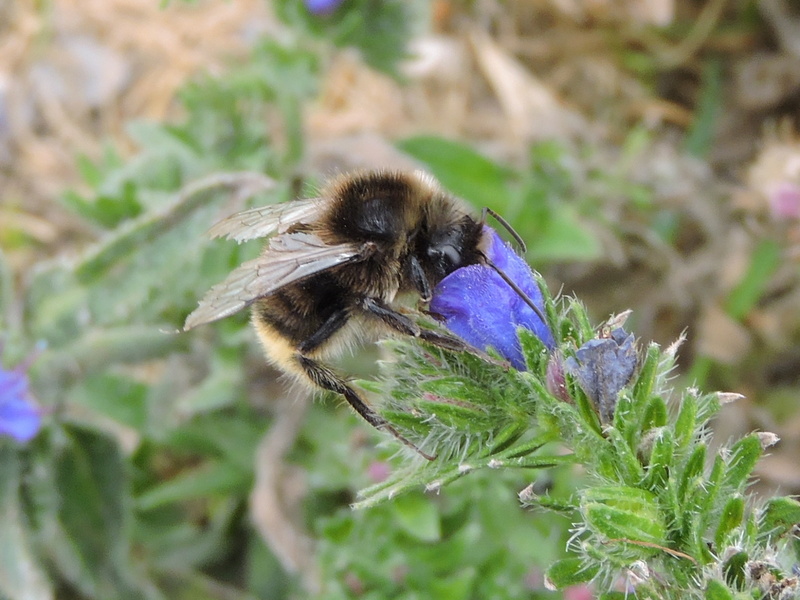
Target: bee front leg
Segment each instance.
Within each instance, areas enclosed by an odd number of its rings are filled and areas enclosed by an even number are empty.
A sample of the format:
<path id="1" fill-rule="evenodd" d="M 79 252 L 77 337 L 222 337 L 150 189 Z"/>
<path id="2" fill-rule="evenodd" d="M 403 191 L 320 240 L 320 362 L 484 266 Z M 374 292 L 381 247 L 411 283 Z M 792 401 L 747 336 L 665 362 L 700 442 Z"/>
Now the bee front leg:
<path id="1" fill-rule="evenodd" d="M 483 351 L 469 344 L 458 337 L 437 331 L 421 328 L 409 317 L 400 313 L 378 299 L 370 298 L 364 298 L 361 303 L 362 308 L 396 331 L 422 340 L 443 349 L 458 352 L 468 352 L 490 363 L 506 368 L 511 367 L 507 361 L 500 361 L 490 356 Z"/>

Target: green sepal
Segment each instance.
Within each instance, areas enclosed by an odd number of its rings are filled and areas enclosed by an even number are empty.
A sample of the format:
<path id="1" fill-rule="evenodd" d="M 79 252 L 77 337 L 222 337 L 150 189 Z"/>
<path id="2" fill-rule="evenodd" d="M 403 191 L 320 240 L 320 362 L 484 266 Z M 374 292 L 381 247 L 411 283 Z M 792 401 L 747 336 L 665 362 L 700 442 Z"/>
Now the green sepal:
<path id="1" fill-rule="evenodd" d="M 462 401 L 437 396 L 430 399 L 418 400 L 415 407 L 422 412 L 435 418 L 442 425 L 456 429 L 460 431 L 473 432 L 490 430 L 493 425 L 492 419 L 479 406 Z"/>
<path id="2" fill-rule="evenodd" d="M 543 375 L 545 371 L 551 355 L 550 351 L 541 339 L 531 331 L 520 326 L 517 331 L 522 352 L 528 372 Z"/>
<path id="3" fill-rule="evenodd" d="M 715 544 L 718 549 L 722 548 L 727 544 L 730 533 L 736 528 L 742 524 L 742 520 L 744 516 L 744 501 L 742 497 L 737 495 L 730 498 L 726 503 L 721 515 L 719 524 L 715 533 Z"/>
<path id="4" fill-rule="evenodd" d="M 585 560 L 581 558 L 567 558 L 556 561 L 548 568 L 545 576 L 552 587 L 559 590 L 566 587 L 589 582 L 598 574 L 600 567 L 600 563 L 590 564 L 587 565 Z"/>
<path id="5" fill-rule="evenodd" d="M 734 600 L 734 595 L 723 582 L 715 579 L 711 579 L 706 586 L 705 595 L 706 600 Z"/>
<path id="6" fill-rule="evenodd" d="M 678 498 L 680 502 L 685 503 L 689 500 L 689 496 L 696 486 L 695 484 L 701 479 L 705 462 L 706 452 L 707 448 L 705 444 L 698 444 L 686 463 L 680 476 L 678 487 Z"/>
<path id="7" fill-rule="evenodd" d="M 640 412 L 636 405 L 636 400 L 628 389 L 623 389 L 618 393 L 613 418 L 613 426 L 627 441 L 630 445 L 635 447 L 636 443 L 635 439 L 640 433 L 638 430 L 638 421 L 637 416 Z"/>
<path id="8" fill-rule="evenodd" d="M 652 395 L 661 356 L 660 348 L 655 342 L 648 345 L 644 360 L 642 362 L 636 382 L 633 388 L 633 395 L 637 398 L 645 399 L 651 397 Z"/>
<path id="9" fill-rule="evenodd" d="M 663 488 L 669 477 L 669 471 L 671 467 L 673 458 L 674 444 L 671 430 L 665 427 L 659 429 L 653 440 L 645 476 L 642 485 L 645 489 L 654 490 Z"/>
<path id="10" fill-rule="evenodd" d="M 659 395 L 651 398 L 644 412 L 644 415 L 639 426 L 639 431 L 644 432 L 653 429 L 666 426 L 668 419 L 668 413 L 665 401 Z"/>
<path id="11" fill-rule="evenodd" d="M 606 435 L 616 451 L 615 462 L 615 468 L 622 476 L 623 481 L 633 483 L 639 483 L 644 477 L 644 471 L 641 463 L 627 441 L 616 428 L 611 427 L 606 429 Z"/>
<path id="12" fill-rule="evenodd" d="M 743 591 L 746 580 L 746 566 L 750 556 L 745 552 L 737 552 L 728 558 L 722 566 L 724 576 L 727 584 L 739 591 Z"/>
<path id="13" fill-rule="evenodd" d="M 750 434 L 737 442 L 730 450 L 730 457 L 723 480 L 723 485 L 729 490 L 738 492 L 745 483 L 755 467 L 763 452 L 760 440 L 756 434 Z"/>
<path id="14" fill-rule="evenodd" d="M 488 396 L 487 391 L 469 378 L 452 375 L 454 376 L 440 376 L 435 379 L 426 380 L 419 384 L 419 389 L 439 397 L 466 403 L 477 406 L 480 400 Z"/>
<path id="15" fill-rule="evenodd" d="M 503 451 L 513 444 L 529 429 L 530 425 L 528 422 L 520 421 L 515 421 L 503 427 L 493 436 L 491 440 L 487 441 L 484 448 L 478 455 L 482 457 L 497 453 Z"/>
<path id="16" fill-rule="evenodd" d="M 540 508 L 564 515 L 573 515 L 578 508 L 572 501 L 557 499 L 549 495 L 534 495 L 532 494 L 521 500 L 522 506 Z"/>
<path id="17" fill-rule="evenodd" d="M 779 537 L 784 535 L 790 531 L 800 523 L 800 502 L 792 498 L 784 497 L 780 497 L 770 499 L 763 510 L 762 515 L 762 525 L 761 530 L 767 535 L 771 537 Z"/>
<path id="18" fill-rule="evenodd" d="M 569 304 L 567 314 L 571 313 L 574 320 L 575 329 L 578 339 L 575 340 L 576 345 L 579 346 L 586 341 L 594 337 L 594 328 L 588 315 L 585 307 L 578 299 L 572 299 Z M 563 319 L 562 324 L 570 323 L 570 319 Z"/>
<path id="19" fill-rule="evenodd" d="M 426 433 L 431 430 L 431 425 L 426 420 L 426 416 L 420 415 L 405 411 L 381 409 L 380 414 L 394 426 L 402 430 L 415 432 Z"/>
<path id="20" fill-rule="evenodd" d="M 710 514 L 717 500 L 722 480 L 726 467 L 725 463 L 721 456 L 716 455 L 711 471 L 705 483 L 705 494 L 700 505 L 700 514 Z"/>
<path id="21" fill-rule="evenodd" d="M 697 407 L 697 398 L 692 394 L 684 394 L 682 398 L 681 403 L 674 427 L 675 435 L 675 443 L 677 448 L 682 449 L 687 448 L 689 444 L 696 434 Z"/>
<path id="22" fill-rule="evenodd" d="M 666 545 L 665 539 L 666 527 L 661 516 L 657 499 L 654 495 L 641 489 L 621 486 L 605 486 L 586 490 L 581 501 L 581 511 L 588 526 L 599 534 L 611 540 L 618 540 L 632 542 L 640 542 L 662 546 Z M 640 554 L 652 555 L 659 549 L 640 546 Z"/>

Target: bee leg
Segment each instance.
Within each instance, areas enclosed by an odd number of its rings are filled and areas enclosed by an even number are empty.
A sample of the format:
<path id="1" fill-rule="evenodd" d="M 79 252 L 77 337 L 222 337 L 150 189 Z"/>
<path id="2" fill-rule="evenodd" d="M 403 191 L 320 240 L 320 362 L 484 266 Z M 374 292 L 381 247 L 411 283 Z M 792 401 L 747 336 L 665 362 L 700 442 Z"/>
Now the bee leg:
<path id="1" fill-rule="evenodd" d="M 374 412 L 353 388 L 348 385 L 346 381 L 328 367 L 311 358 L 307 355 L 325 341 L 345 324 L 348 318 L 347 312 L 343 310 L 332 314 L 322 326 L 299 346 L 295 359 L 302 370 L 312 383 L 318 387 L 342 395 L 356 412 L 368 423 L 377 429 L 386 431 L 405 445 L 411 448 L 429 461 L 436 458 L 419 449 L 416 445 L 409 441 L 384 419 Z"/>
<path id="2" fill-rule="evenodd" d="M 398 332 L 418 338 L 426 342 L 443 349 L 458 352 L 468 352 L 490 363 L 507 368 L 511 365 L 505 361 L 499 361 L 477 348 L 469 344 L 460 338 L 441 332 L 421 328 L 409 317 L 398 312 L 379 300 L 372 298 L 365 298 L 361 304 L 364 309 Z"/>
<path id="3" fill-rule="evenodd" d="M 411 448 L 426 459 L 431 461 L 436 458 L 424 452 L 400 433 L 384 419 L 377 414 L 364 402 L 356 391 L 352 388 L 339 376 L 330 369 L 309 357 L 297 354 L 296 359 L 305 373 L 314 384 L 323 389 L 342 395 L 357 413 L 368 423 L 377 429 L 386 431 L 405 445 Z"/>

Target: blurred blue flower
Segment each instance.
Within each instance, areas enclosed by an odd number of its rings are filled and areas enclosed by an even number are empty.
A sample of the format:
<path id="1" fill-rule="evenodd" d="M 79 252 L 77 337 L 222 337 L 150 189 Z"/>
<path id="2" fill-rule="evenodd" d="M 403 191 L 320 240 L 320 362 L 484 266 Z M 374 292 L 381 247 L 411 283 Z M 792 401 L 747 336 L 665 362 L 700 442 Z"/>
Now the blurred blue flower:
<path id="1" fill-rule="evenodd" d="M 535 333 L 549 349 L 554 348 L 555 344 L 551 331 L 531 307 L 491 268 L 485 265 L 475 264 L 458 269 L 446 277 L 435 287 L 430 307 L 431 311 L 444 317 L 446 326 L 454 333 L 477 348 L 493 347 L 517 369 L 524 370 L 525 364 L 517 333 L 518 327 L 523 327 Z M 491 242 L 487 252 L 488 258 L 525 292 L 530 299 L 544 312 L 542 294 L 527 263 L 490 228 L 484 226 L 484 233 L 490 237 Z"/>
<path id="2" fill-rule="evenodd" d="M 0 435 L 6 435 L 12 437 L 19 442 L 26 442 L 35 437 L 41 427 L 42 421 L 42 410 L 34 404 L 29 391 L 29 382 L 26 370 L 28 364 L 24 363 L 9 371 L 0 367 Z"/>
<path id="3" fill-rule="evenodd" d="M 343 0 L 303 0 L 306 7 L 312 14 L 319 15 L 324 15 L 332 13 L 341 4 Z"/>

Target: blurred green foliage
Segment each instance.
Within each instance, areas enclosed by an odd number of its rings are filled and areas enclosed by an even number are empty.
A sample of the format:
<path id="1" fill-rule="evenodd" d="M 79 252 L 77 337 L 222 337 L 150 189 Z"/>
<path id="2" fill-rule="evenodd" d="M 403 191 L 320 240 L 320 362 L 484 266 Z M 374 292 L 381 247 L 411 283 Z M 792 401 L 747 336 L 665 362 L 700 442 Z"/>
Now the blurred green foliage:
<path id="1" fill-rule="evenodd" d="M 348 0 L 328 17 L 311 16 L 298 0 L 280 0 L 274 6 L 293 34 L 281 42 L 266 38 L 255 47 L 249 61 L 218 77 L 201 78 L 182 91 L 185 119 L 173 124 L 131 123 L 129 131 L 140 151 L 125 161 L 110 147 L 101 160 L 76 159 L 88 192 L 66 191 L 61 199 L 97 236 L 80 256 L 42 262 L 24 278 L 13 275 L 0 254 L 0 323 L 12 360 L 23 356 L 41 341 L 47 345 L 30 370 L 34 393 L 49 415 L 46 429 L 25 448 L 0 439 L 0 596 L 12 599 L 257 598 L 312 597 L 300 578 L 288 574 L 249 522 L 248 499 L 254 484 L 256 447 L 271 424 L 272 388 L 263 383 L 263 362 L 242 314 L 186 335 L 174 333 L 202 293 L 259 248 L 205 240 L 205 232 L 214 221 L 248 205 L 285 201 L 291 196 L 305 153 L 301 107 L 314 95 L 329 44 L 357 47 L 370 65 L 396 76 L 407 42 L 424 15 L 423 2 Z M 316 542 L 316 559 L 323 598 L 553 598 L 541 587 L 545 569 L 556 587 L 587 581 L 601 572 L 585 558 L 564 558 L 571 522 L 580 517 L 594 544 L 582 549 L 592 559 L 614 557 L 602 569 L 606 575 L 627 561 L 655 556 L 655 544 L 687 543 L 705 560 L 704 538 L 691 538 L 691 504 L 703 502 L 703 490 L 719 488 L 705 524 L 719 547 L 749 536 L 764 546 L 764 531 L 784 532 L 797 518 L 797 505 L 783 498 L 765 506 L 760 525 L 739 495 L 758 450 L 749 436 L 733 448 L 727 467 L 704 472 L 705 447 L 695 435 L 712 411 L 698 399 L 697 414 L 679 413 L 671 439 L 665 432 L 651 451 L 664 454 L 645 475 L 646 492 L 627 476 L 616 481 L 606 473 L 603 488 L 583 492 L 568 463 L 585 461 L 593 449 L 613 463 L 623 452 L 633 473 L 643 474 L 635 454 L 639 423 L 620 422 L 619 437 L 603 437 L 597 425 L 581 432 L 591 443 L 571 447 L 578 457 L 555 452 L 553 431 L 566 422 L 552 403 L 548 430 L 531 430 L 536 383 L 525 375 L 510 375 L 469 356 L 454 358 L 446 379 L 419 356 L 419 346 L 387 343 L 401 360 L 391 393 L 396 403 L 418 397 L 403 374 L 428 377 L 423 390 L 452 396 L 452 389 L 471 390 L 470 402 L 493 400 L 482 409 L 450 406 L 442 461 L 425 467 L 394 454 L 398 448 L 332 402 L 313 404 L 289 456 L 305 473 L 304 521 Z M 646 191 L 610 174 L 596 174 L 595 196 L 582 194 L 569 167 L 575 153 L 552 143 L 535 146 L 524 169 L 499 165 L 462 143 L 426 136 L 402 140 L 398 147 L 427 166 L 444 186 L 478 206 L 490 206 L 507 217 L 529 243 L 529 256 L 539 263 L 597 258 L 601 244 L 586 224 L 605 192 L 629 195 L 651 219 Z M 732 556 L 708 587 L 709 597 L 729 598 L 750 556 Z M 560 320 L 560 336 L 574 345 L 593 335 L 586 315 L 575 305 L 572 318 Z M 671 477 L 674 485 L 686 522 L 675 523 L 652 500 Z M 542 508 L 569 516 L 535 514 L 520 505 L 516 493 L 531 482 L 550 493 L 537 499 Z M 652 402 L 650 428 L 665 427 L 663 401 L 642 385 L 634 398 Z M 730 309 L 740 316 L 762 289 L 751 281 L 730 298 Z M 534 373 L 547 368 L 534 338 L 523 341 Z M 594 542 L 603 536 L 632 538 L 642 543 L 601 548 Z M 399 410 L 386 413 L 405 427 L 420 426 L 421 420 Z M 772 263 L 775 254 L 766 246 L 753 261 L 755 273 Z M 375 466 L 386 465 L 390 477 L 379 483 L 368 474 Z M 384 390 L 384 384 L 363 382 L 365 389 Z M 593 415 L 584 398 L 582 419 Z M 371 508 L 351 509 L 358 500 Z"/>

